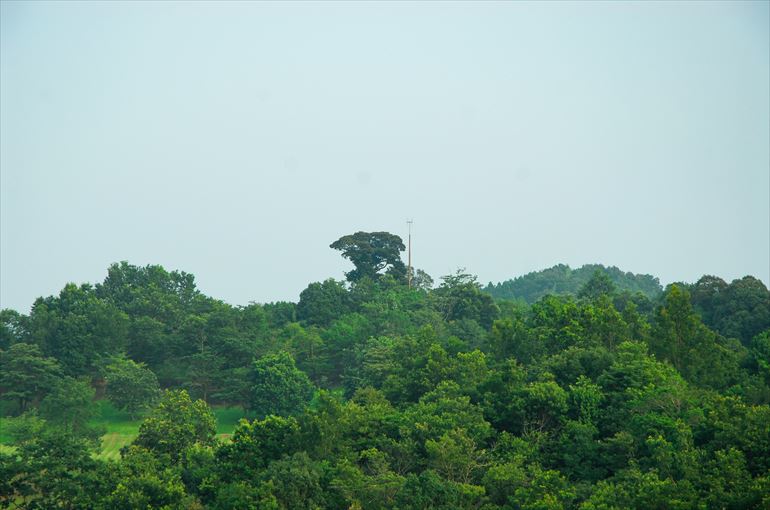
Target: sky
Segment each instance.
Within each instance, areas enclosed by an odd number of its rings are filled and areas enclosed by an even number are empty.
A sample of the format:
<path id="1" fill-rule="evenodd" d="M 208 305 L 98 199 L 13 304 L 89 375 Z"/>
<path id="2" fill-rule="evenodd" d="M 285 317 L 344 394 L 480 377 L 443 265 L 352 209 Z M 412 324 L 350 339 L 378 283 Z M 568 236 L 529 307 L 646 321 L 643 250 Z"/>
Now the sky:
<path id="1" fill-rule="evenodd" d="M 483 282 L 504 280 L 557 264 L 601 263 L 659 277 L 662 282 L 695 281 L 705 273 L 731 280 L 750 274 L 770 283 L 770 2 L 542 2 L 331 2 L 4 2 L 0 3 L 0 306 L 27 312 L 36 297 L 57 294 L 67 282 L 102 282 L 111 263 L 156 264 L 193 273 L 202 292 L 236 305 L 293 299 L 311 282 L 342 276 L 352 266 L 327 246 L 339 237 L 358 231 L 387 231 L 406 237 L 406 219 L 413 219 L 413 263 L 436 278 L 464 267 Z"/>

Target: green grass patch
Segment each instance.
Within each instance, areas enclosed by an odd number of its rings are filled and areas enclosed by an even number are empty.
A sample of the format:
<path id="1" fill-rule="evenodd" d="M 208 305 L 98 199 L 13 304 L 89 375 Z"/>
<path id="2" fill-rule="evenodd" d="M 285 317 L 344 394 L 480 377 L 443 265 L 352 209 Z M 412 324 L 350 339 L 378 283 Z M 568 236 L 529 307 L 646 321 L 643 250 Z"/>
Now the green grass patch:
<path id="1" fill-rule="evenodd" d="M 107 400 L 100 400 L 96 402 L 97 410 L 94 417 L 89 424 L 99 427 L 105 427 L 107 434 L 136 435 L 144 417 L 133 418 L 127 413 L 117 409 Z"/>
<path id="2" fill-rule="evenodd" d="M 5 444 L 0 444 L 0 454 L 10 455 L 16 452 L 16 447 L 14 446 L 9 445 Z"/>
<path id="3" fill-rule="evenodd" d="M 220 435 L 224 434 L 228 435 L 232 434 L 240 419 L 245 418 L 252 419 L 242 408 L 238 407 L 224 408 L 216 408 L 212 409 L 217 421 L 217 434 Z"/>
<path id="4" fill-rule="evenodd" d="M 97 404 L 98 411 L 91 424 L 95 426 L 103 426 L 106 430 L 106 434 L 102 438 L 102 446 L 101 451 L 96 457 L 103 460 L 118 460 L 120 456 L 120 449 L 130 444 L 137 436 L 143 417 L 133 419 L 126 413 L 114 408 L 108 400 L 99 400 Z M 241 407 L 222 407 L 212 409 L 217 421 L 217 438 L 221 441 L 229 441 L 232 434 L 240 419 L 249 416 Z"/>
<path id="5" fill-rule="evenodd" d="M 10 443 L 12 439 L 10 435 L 4 432 L 5 430 L 4 423 L 4 419 L 0 417 L 0 445 L 6 444 Z"/>
<path id="6" fill-rule="evenodd" d="M 120 456 L 120 449 L 130 444 L 136 437 L 144 417 L 132 418 L 129 414 L 117 409 L 107 400 L 98 400 L 96 404 L 96 414 L 89 423 L 93 426 L 103 428 L 106 432 L 102 437 L 101 451 L 94 457 L 105 460 L 118 460 Z M 217 426 L 216 434 L 219 441 L 229 441 L 240 419 L 245 417 L 252 419 L 241 407 L 219 407 L 212 410 L 216 418 Z M 3 433 L 0 425 L 0 448 L 10 448 L 11 437 Z"/>
<path id="7" fill-rule="evenodd" d="M 104 460 L 112 460 L 116 461 L 120 459 L 120 449 L 130 444 L 137 435 L 113 433 L 107 433 L 102 438 L 101 452 L 94 457 Z"/>

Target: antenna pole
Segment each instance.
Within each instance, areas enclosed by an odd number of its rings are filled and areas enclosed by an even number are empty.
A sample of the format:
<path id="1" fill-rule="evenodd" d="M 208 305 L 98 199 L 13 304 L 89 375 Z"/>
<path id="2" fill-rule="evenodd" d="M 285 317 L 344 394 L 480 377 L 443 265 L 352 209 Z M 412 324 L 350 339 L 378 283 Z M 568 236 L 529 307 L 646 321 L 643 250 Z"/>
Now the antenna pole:
<path id="1" fill-rule="evenodd" d="M 411 256 L 411 227 L 414 220 L 407 220 L 408 228 L 408 268 L 407 272 L 408 288 L 411 288 L 412 279 Z"/>

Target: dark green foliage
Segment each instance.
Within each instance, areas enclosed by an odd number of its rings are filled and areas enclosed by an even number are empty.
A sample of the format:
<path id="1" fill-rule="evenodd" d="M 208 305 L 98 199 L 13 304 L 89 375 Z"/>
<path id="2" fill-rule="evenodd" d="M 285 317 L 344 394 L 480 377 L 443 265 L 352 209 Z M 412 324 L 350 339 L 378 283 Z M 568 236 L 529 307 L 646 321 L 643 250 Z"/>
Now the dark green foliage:
<path id="1" fill-rule="evenodd" d="M 121 462 L 116 466 L 112 467 L 110 478 L 114 484 L 100 502 L 100 507 L 105 509 L 132 510 L 139 508 L 173 510 L 186 510 L 190 508 L 193 498 L 187 495 L 179 472 L 166 466 L 163 461 L 157 457 L 150 451 L 138 446 L 131 446 L 124 452 Z"/>
<path id="2" fill-rule="evenodd" d="M 750 347 L 750 358 L 758 373 L 769 386 L 770 384 L 770 329 L 755 336 Z"/>
<path id="3" fill-rule="evenodd" d="M 53 508 L 88 509 L 97 508 L 106 483 L 102 478 L 101 468 L 98 462 L 92 459 L 88 443 L 84 440 L 57 430 L 43 433 L 34 438 L 19 444 L 15 453 L 10 455 L 0 454 L 0 502 L 3 508 L 19 508 L 44 510 Z"/>
<path id="4" fill-rule="evenodd" d="M 401 510 L 439 509 L 452 510 L 462 510 L 475 508 L 484 492 L 482 487 L 461 484 L 444 479 L 434 471 L 426 470 L 419 474 L 411 474 L 407 476 L 401 489 L 396 496 L 394 508 Z"/>
<path id="5" fill-rule="evenodd" d="M 6 351 L 0 351 L 0 389 L 2 389 L 2 399 L 16 403 L 17 412 L 24 412 L 32 404 L 39 402 L 46 393 L 54 386 L 61 376 L 61 369 L 59 363 L 54 359 L 43 356 L 38 346 L 25 343 L 18 343 L 13 345 Z"/>
<path id="6" fill-rule="evenodd" d="M 289 510 L 300 509 L 312 510 L 325 507 L 325 491 L 323 485 L 323 466 L 318 462 L 314 461 L 303 451 L 271 463 L 263 475 L 264 479 L 270 484 L 272 494 L 278 502 L 278 508 Z"/>
<path id="7" fill-rule="evenodd" d="M 0 312 L 0 350 L 6 350 L 13 344 L 25 342 L 27 334 L 28 325 L 27 324 L 28 318 L 14 310 L 8 309 L 2 309 Z"/>
<path id="8" fill-rule="evenodd" d="M 341 251 L 343 256 L 351 261 L 356 268 L 346 274 L 348 281 L 355 282 L 366 278 L 377 281 L 382 272 L 398 280 L 406 278 L 406 268 L 400 258 L 400 252 L 406 250 L 403 241 L 399 236 L 385 232 L 358 232 L 342 237 L 330 245 L 330 248 Z"/>
<path id="9" fill-rule="evenodd" d="M 260 416 L 265 416 L 270 414 L 285 415 L 295 414 L 303 409 L 312 396 L 313 386 L 305 373 L 297 369 L 293 358 L 287 352 L 283 351 L 276 354 L 264 356 L 253 363 L 251 378 L 252 385 L 249 406 Z"/>
<path id="10" fill-rule="evenodd" d="M 107 385 L 106 396 L 117 408 L 126 411 L 134 417 L 139 411 L 152 407 L 160 396 L 160 390 L 157 378 L 154 373 L 141 364 L 136 363 L 132 360 L 123 358 L 115 358 L 104 368 L 104 376 Z"/>
<path id="11" fill-rule="evenodd" d="M 766 288 L 750 277 L 728 283 L 707 276 L 694 285 L 670 285 L 662 295 L 656 279 L 592 265 L 573 271 L 564 265 L 514 281 L 524 300 L 495 302 L 463 271 L 443 278 L 439 288 L 408 288 L 396 260 L 400 241 L 377 233 L 340 239 L 356 266 L 349 284 L 329 280 L 309 285 L 298 302 L 235 307 L 200 294 L 191 275 L 151 266 L 113 265 L 103 285 L 66 286 L 59 296 L 38 300 L 29 317 L 8 311 L 0 312 L 0 411 L 3 415 L 0 454 L 0 507 L 119 509 L 452 509 L 495 510 L 548 509 L 717 509 L 770 508 L 770 331 L 764 321 Z M 92 400 L 107 397 L 134 413 L 152 404 L 160 386 L 166 390 L 118 461 L 103 462 L 93 453 Z M 205 400 L 215 405 L 244 406 L 252 420 L 241 420 L 230 437 L 214 438 L 215 419 Z"/>
<path id="12" fill-rule="evenodd" d="M 292 322 L 296 322 L 297 318 L 297 307 L 296 303 L 280 301 L 281 302 L 269 303 L 264 305 L 264 309 L 268 317 L 269 324 L 273 328 L 281 327 Z"/>
<path id="13" fill-rule="evenodd" d="M 259 483 L 257 487 L 247 482 L 233 482 L 229 483 L 222 483 L 218 488 L 216 498 L 208 508 L 212 510 L 233 510 L 242 509 L 279 510 L 281 507 L 272 492 L 273 488 L 270 483 Z"/>
<path id="14" fill-rule="evenodd" d="M 94 376 L 98 362 L 103 358 L 119 354 L 126 344 L 129 321 L 128 317 L 112 304 L 101 299 L 90 285 L 86 284 L 79 287 L 68 283 L 57 297 L 40 298 L 34 302 L 28 323 L 30 340 L 40 346 L 44 354 L 55 358 L 59 361 L 65 373 L 72 376 Z"/>
<path id="15" fill-rule="evenodd" d="M 94 399 L 95 391 L 87 381 L 66 377 L 56 381 L 50 393 L 40 402 L 40 416 L 48 422 L 48 426 L 52 426 L 78 437 L 84 437 L 96 440 L 103 434 L 102 430 L 90 426 L 89 422 L 95 414 L 96 410 Z"/>
<path id="16" fill-rule="evenodd" d="M 522 299 L 529 303 L 534 303 L 546 295 L 576 295 L 589 281 L 597 271 L 605 274 L 617 289 L 634 293 L 639 292 L 651 299 L 655 299 L 660 293 L 662 289 L 658 279 L 653 276 L 629 273 L 625 273 L 613 266 L 607 267 L 597 264 L 588 264 L 573 270 L 567 265 L 560 264 L 551 268 L 522 276 L 496 284 L 489 283 L 483 290 L 497 299 L 513 300 Z"/>
<path id="17" fill-rule="evenodd" d="M 601 296 L 606 295 L 611 295 L 616 292 L 616 288 L 609 275 L 606 272 L 596 269 L 590 279 L 581 287 L 577 294 L 577 297 L 593 300 L 597 299 Z"/>
<path id="18" fill-rule="evenodd" d="M 143 267 L 134 266 L 124 261 L 118 264 L 113 264 L 109 267 L 107 276 L 102 284 L 96 286 L 96 295 L 134 317 L 151 317 L 165 324 L 174 325 L 179 324 L 185 315 L 200 310 L 207 298 L 203 298 L 195 286 L 194 276 L 188 273 L 176 271 L 169 272 L 159 265 L 150 265 Z"/>
<path id="19" fill-rule="evenodd" d="M 475 276 L 464 273 L 459 269 L 455 274 L 442 277 L 442 283 L 433 294 L 437 302 L 437 308 L 443 316 L 446 321 L 451 322 L 466 319 L 475 321 L 487 330 L 499 316 L 499 309 L 488 295 L 481 292 Z"/>
<path id="20" fill-rule="evenodd" d="M 255 420 L 251 423 L 243 419 L 233 433 L 232 442 L 224 444 L 220 447 L 217 453 L 218 464 L 223 478 L 248 481 L 253 479 L 271 462 L 298 451 L 300 443 L 300 428 L 296 419 L 292 417 L 268 416 L 262 420 Z"/>
<path id="21" fill-rule="evenodd" d="M 350 297 L 343 284 L 332 279 L 328 279 L 321 283 L 311 283 L 300 295 L 300 299 L 296 311 L 297 318 L 307 324 L 311 325 L 328 326 L 332 321 L 348 312 L 351 308 Z"/>
<path id="22" fill-rule="evenodd" d="M 696 384 L 716 388 L 725 388 L 732 382 L 737 374 L 740 352 L 723 341 L 703 324 L 693 310 L 688 292 L 673 284 L 667 291 L 665 297 L 665 304 L 658 309 L 649 343 L 654 354 L 672 363 L 686 379 Z"/>
<path id="23" fill-rule="evenodd" d="M 717 277 L 711 276 L 703 276 L 691 289 L 693 306 L 701 313 L 704 323 L 717 332 L 724 336 L 738 338 L 744 345 L 748 345 L 753 337 L 770 327 L 770 290 L 759 280 L 750 276 L 735 280 L 729 284 Z"/>

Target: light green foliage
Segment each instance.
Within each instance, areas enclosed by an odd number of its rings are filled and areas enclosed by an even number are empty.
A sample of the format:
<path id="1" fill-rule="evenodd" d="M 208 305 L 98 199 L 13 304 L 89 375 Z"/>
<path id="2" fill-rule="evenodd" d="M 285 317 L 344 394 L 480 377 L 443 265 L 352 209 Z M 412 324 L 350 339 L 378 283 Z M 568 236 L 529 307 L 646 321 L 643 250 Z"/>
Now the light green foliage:
<path id="1" fill-rule="evenodd" d="M 159 265 L 150 265 L 143 267 L 134 266 L 124 261 L 110 266 L 104 282 L 96 287 L 97 296 L 111 303 L 133 317 L 151 317 L 164 324 L 178 326 L 183 319 L 186 312 L 190 313 L 201 307 L 206 300 L 196 288 L 193 275 L 178 271 L 169 272 Z"/>
<path id="2" fill-rule="evenodd" d="M 531 382 L 524 389 L 523 395 L 526 415 L 525 422 L 525 431 L 531 431 L 542 432 L 559 424 L 568 408 L 568 393 L 553 381 Z"/>
<path id="3" fill-rule="evenodd" d="M 341 494 L 350 508 L 364 508 L 374 510 L 382 510 L 393 508 L 395 496 L 404 484 L 404 477 L 396 473 L 391 469 L 388 455 L 374 448 L 360 451 L 355 463 L 345 460 L 341 461 L 335 468 L 335 476 L 330 485 Z"/>
<path id="4" fill-rule="evenodd" d="M 6 417 L 0 418 L 0 429 L 3 435 L 9 438 L 11 443 L 19 443 L 30 440 L 41 435 L 46 428 L 46 421 L 40 417 L 37 409 L 33 409 L 15 417 Z"/>
<path id="5" fill-rule="evenodd" d="M 572 413 L 578 420 L 593 423 L 599 418 L 600 406 L 604 398 L 601 388 L 597 385 L 592 383 L 586 376 L 580 375 L 576 383 L 569 386 L 569 400 Z"/>
<path id="6" fill-rule="evenodd" d="M 566 509 L 575 497 L 575 491 L 558 471 L 552 470 L 545 470 L 538 464 L 525 465 L 518 459 L 517 461 L 492 466 L 488 471 L 483 482 L 493 502 L 507 509 Z"/>
<path id="7" fill-rule="evenodd" d="M 177 391 L 166 391 L 158 404 L 140 426 L 138 435 L 134 444 L 158 454 L 168 456 L 174 461 L 178 460 L 185 450 L 196 443 L 205 445 L 212 444 L 216 430 L 216 422 L 213 414 L 207 404 L 201 400 L 192 401 L 187 392 L 183 390 Z"/>
<path id="8" fill-rule="evenodd" d="M 478 475 L 485 463 L 486 452 L 482 449 L 478 449 L 475 441 L 461 428 L 457 428 L 444 433 L 438 440 L 426 439 L 425 447 L 428 459 L 428 465 L 446 479 L 466 484 L 471 483 Z"/>

